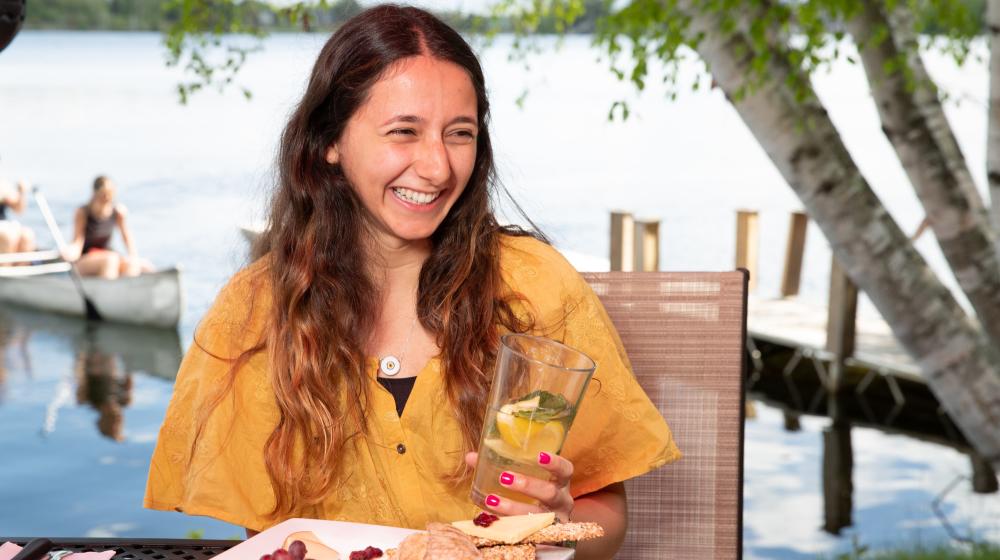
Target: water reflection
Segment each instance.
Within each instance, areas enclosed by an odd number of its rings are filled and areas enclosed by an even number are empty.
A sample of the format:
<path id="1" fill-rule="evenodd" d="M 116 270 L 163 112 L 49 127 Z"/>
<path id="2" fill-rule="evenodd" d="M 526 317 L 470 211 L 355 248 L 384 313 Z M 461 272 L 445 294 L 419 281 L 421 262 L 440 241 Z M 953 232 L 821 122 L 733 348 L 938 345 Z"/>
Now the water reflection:
<path id="1" fill-rule="evenodd" d="M 124 416 L 121 409 L 131 403 L 132 373 L 120 368 L 117 357 L 101 348 L 96 342 L 92 326 L 88 326 L 85 344 L 77 351 L 74 367 L 74 372 L 77 384 L 77 404 L 88 404 L 98 411 L 99 415 L 97 425 L 101 434 L 116 441 L 122 441 L 124 437 Z"/>
<path id="2" fill-rule="evenodd" d="M 102 436 L 115 441 L 123 441 L 125 437 L 124 409 L 131 404 L 133 397 L 134 374 L 141 373 L 172 380 L 182 359 L 182 349 L 178 333 L 172 330 L 92 322 L 22 309 L 4 304 L 0 308 L 0 343 L 5 359 L 0 360 L 0 404 L 5 400 L 8 373 L 7 364 L 13 360 L 21 363 L 14 368 L 30 377 L 33 373 L 28 342 L 33 337 L 44 337 L 52 341 L 46 345 L 48 352 L 63 350 L 74 357 L 69 371 L 49 375 L 59 380 L 47 404 L 39 433 L 46 438 L 57 430 L 60 410 L 73 403 L 91 408 L 98 414 L 95 425 Z"/>
<path id="3" fill-rule="evenodd" d="M 12 350 L 10 359 L 18 359 L 21 363 L 20 367 L 29 377 L 31 374 L 30 360 L 27 351 L 28 333 L 12 322 L 4 320 L 0 314 L 0 348 Z M 6 400 L 7 393 L 8 359 L 0 359 L 0 405 Z M 5 350 L 4 355 L 9 354 Z"/>
<path id="4" fill-rule="evenodd" d="M 750 397 L 782 411 L 784 432 L 800 432 L 802 416 L 819 416 L 829 418 L 829 422 L 822 430 L 821 462 L 823 511 L 822 529 L 832 535 L 840 535 L 844 529 L 854 525 L 855 461 L 852 428 L 872 428 L 887 434 L 899 435 L 959 451 L 968 457 L 970 476 L 961 476 L 933 501 L 939 504 L 957 484 L 967 484 L 975 494 L 989 494 L 998 492 L 998 474 L 974 450 L 922 380 L 915 376 L 875 370 L 857 362 L 844 366 L 841 386 L 835 392 L 828 387 L 829 379 L 818 360 L 803 358 L 795 349 L 758 340 L 757 345 L 764 360 L 756 364 L 748 381 Z M 951 537 L 961 540 L 951 528 L 946 512 L 934 507 L 939 523 Z"/>

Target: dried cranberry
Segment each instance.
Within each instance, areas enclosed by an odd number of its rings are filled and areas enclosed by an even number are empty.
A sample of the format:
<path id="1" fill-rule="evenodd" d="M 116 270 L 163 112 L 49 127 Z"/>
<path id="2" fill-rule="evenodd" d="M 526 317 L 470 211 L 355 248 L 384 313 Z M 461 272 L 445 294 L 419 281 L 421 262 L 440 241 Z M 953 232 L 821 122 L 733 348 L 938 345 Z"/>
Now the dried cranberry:
<path id="1" fill-rule="evenodd" d="M 349 560 L 370 560 L 374 558 L 379 558 L 383 556 L 383 551 L 375 547 L 369 546 L 363 550 L 350 552 Z"/>
<path id="2" fill-rule="evenodd" d="M 476 517 L 473 521 L 474 524 L 481 527 L 489 527 L 493 523 L 499 519 L 498 516 L 484 512 Z"/>

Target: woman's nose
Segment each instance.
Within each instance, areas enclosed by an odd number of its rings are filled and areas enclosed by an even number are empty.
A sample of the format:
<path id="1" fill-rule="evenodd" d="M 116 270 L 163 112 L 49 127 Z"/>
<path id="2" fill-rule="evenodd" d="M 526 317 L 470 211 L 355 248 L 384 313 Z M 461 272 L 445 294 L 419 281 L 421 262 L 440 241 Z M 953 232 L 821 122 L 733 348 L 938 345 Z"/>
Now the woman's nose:
<path id="1" fill-rule="evenodd" d="M 424 179 L 436 186 L 445 185 L 451 174 L 448 152 L 443 142 L 436 137 L 422 142 L 414 166 L 415 171 Z"/>

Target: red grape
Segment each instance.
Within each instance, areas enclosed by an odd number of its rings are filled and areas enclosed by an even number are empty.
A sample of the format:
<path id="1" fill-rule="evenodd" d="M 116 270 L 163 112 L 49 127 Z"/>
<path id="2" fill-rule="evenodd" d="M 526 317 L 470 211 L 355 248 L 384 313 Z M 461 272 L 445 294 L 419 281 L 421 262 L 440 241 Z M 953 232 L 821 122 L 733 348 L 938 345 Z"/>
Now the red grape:
<path id="1" fill-rule="evenodd" d="M 266 555 L 262 555 L 259 560 L 272 560 L 272 555 L 270 554 L 264 554 Z"/>
<path id="2" fill-rule="evenodd" d="M 279 548 L 272 553 L 272 560 L 292 560 L 291 556 L 287 550 Z"/>
<path id="3" fill-rule="evenodd" d="M 292 560 L 304 560 L 306 556 L 307 550 L 306 546 L 303 542 L 299 540 L 294 540 L 289 546 L 288 551 L 292 558 Z"/>

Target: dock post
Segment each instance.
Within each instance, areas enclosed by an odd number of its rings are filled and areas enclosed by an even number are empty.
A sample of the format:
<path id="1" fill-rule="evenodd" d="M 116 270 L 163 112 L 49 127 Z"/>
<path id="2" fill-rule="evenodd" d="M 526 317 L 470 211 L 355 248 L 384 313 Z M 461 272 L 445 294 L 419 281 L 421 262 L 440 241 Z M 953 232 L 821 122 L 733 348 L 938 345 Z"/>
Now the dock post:
<path id="1" fill-rule="evenodd" d="M 737 213 L 736 246 L 735 268 L 746 268 L 749 272 L 749 283 L 748 290 L 752 292 L 756 289 L 757 281 L 759 246 L 758 211 L 739 210 Z"/>
<path id="2" fill-rule="evenodd" d="M 635 221 L 635 257 L 634 270 L 645 272 L 654 272 L 659 270 L 659 220 L 643 220 L 639 221 Z"/>
<path id="3" fill-rule="evenodd" d="M 611 212 L 610 271 L 634 271 L 635 253 L 635 222 L 631 213 L 616 211 Z"/>
<path id="4" fill-rule="evenodd" d="M 973 476 L 972 481 L 973 492 L 980 494 L 987 494 L 996 493 L 1000 487 L 996 473 L 991 466 L 989 462 L 975 452 L 971 452 L 970 458 Z"/>
<path id="5" fill-rule="evenodd" d="M 826 350 L 834 355 L 831 365 L 830 380 L 831 387 L 826 388 L 834 393 L 840 390 L 843 377 L 844 360 L 852 355 L 855 349 L 856 331 L 856 315 L 858 292 L 856 287 L 847 275 L 837 259 L 833 256 L 831 264 L 831 271 L 828 301 L 828 309 L 826 343 Z"/>
<path id="6" fill-rule="evenodd" d="M 807 215 L 803 212 L 792 212 L 790 222 L 789 233 L 786 248 L 785 265 L 782 278 L 781 293 L 782 298 L 798 295 L 799 291 L 808 220 Z"/>
<path id="7" fill-rule="evenodd" d="M 824 531 L 838 536 L 843 528 L 852 525 L 853 493 L 853 452 L 850 423 L 835 420 L 831 425 L 823 430 L 823 465 L 822 469 L 824 508 Z"/>

